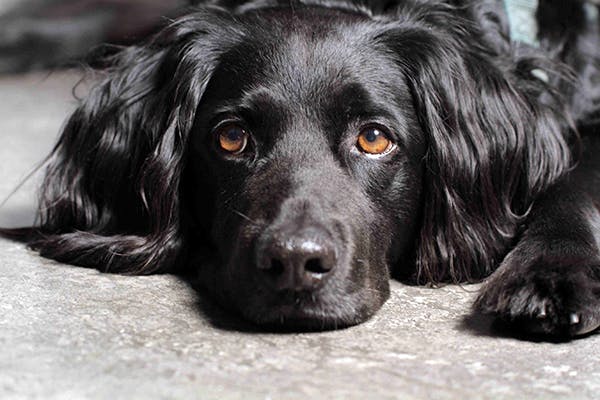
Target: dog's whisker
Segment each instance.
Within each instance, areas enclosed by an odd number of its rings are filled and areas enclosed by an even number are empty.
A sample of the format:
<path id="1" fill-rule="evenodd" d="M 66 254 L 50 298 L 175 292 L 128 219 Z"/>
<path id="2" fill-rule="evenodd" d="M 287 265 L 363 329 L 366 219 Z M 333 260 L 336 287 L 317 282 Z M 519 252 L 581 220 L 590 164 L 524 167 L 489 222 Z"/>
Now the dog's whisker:
<path id="1" fill-rule="evenodd" d="M 231 211 L 244 219 L 251 223 L 255 226 L 260 227 L 264 225 L 251 218 L 245 214 L 235 209 L 231 208 Z"/>

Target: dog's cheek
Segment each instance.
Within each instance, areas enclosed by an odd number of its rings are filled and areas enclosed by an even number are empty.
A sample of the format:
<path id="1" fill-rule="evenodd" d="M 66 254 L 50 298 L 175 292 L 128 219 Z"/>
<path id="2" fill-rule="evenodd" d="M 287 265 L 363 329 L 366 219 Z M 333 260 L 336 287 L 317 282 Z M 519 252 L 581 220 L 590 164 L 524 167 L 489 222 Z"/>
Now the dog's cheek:
<path id="1" fill-rule="evenodd" d="M 368 194 L 374 214 L 370 224 L 369 237 L 373 239 L 369 249 L 370 264 L 379 269 L 373 279 L 377 279 L 382 276 L 381 265 L 395 273 L 399 264 L 404 269 L 410 264 L 414 253 L 414 249 L 421 212 L 422 175 L 420 161 L 424 149 L 420 146 L 407 146 L 394 162 L 372 172 L 369 183 L 375 181 L 380 182 L 381 186 L 368 185 Z"/>
<path id="2" fill-rule="evenodd" d="M 390 241 L 387 256 L 389 264 L 393 274 L 398 277 L 411 273 L 414 265 L 414 254 L 422 212 L 423 177 L 421 164 L 416 160 L 406 160 L 396 172 L 393 180 L 381 197 L 390 229 Z M 420 159 L 421 152 L 414 151 L 413 155 Z"/>

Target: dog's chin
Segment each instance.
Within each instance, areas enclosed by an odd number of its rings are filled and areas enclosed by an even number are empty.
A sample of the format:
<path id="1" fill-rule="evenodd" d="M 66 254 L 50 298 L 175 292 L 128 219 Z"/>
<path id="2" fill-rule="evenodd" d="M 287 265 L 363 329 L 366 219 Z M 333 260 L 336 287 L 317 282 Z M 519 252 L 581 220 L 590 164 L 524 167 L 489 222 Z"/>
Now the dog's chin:
<path id="1" fill-rule="evenodd" d="M 341 296 L 333 296 L 321 293 L 295 292 L 290 291 L 270 295 L 268 299 L 255 297 L 239 308 L 245 319 L 270 331 L 296 332 L 301 331 L 320 331 L 341 329 L 362 323 L 374 315 L 387 299 L 389 293 L 379 293 L 375 297 L 372 290 L 363 294 L 359 292 Z"/>

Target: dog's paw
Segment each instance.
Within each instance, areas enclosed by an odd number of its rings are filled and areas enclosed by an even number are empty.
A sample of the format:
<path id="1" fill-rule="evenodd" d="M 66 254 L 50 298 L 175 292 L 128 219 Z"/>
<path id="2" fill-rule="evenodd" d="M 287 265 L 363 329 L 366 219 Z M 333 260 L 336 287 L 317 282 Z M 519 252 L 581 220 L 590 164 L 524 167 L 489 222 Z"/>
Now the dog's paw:
<path id="1" fill-rule="evenodd" d="M 588 264 L 582 259 L 577 263 L 567 262 L 572 260 L 539 260 L 529 265 L 514 265 L 515 260 L 509 265 L 504 265 L 494 274 L 489 279 L 483 288 L 474 305 L 476 312 L 494 315 L 513 328 L 527 334 L 547 335 L 557 337 L 570 337 L 584 335 L 597 329 L 600 325 L 600 264 Z"/>

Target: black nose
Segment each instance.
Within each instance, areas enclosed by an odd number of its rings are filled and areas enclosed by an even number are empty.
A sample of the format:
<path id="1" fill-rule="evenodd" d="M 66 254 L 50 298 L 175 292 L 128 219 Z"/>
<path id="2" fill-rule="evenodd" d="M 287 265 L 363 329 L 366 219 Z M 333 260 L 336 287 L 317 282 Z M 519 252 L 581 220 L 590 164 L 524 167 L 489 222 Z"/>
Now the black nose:
<path id="1" fill-rule="evenodd" d="M 263 247 L 259 250 L 257 266 L 263 272 L 268 283 L 278 290 L 312 290 L 320 286 L 331 273 L 335 267 L 336 259 L 334 244 L 328 235 L 319 229 L 307 229 L 291 234 L 280 232 L 272 233 L 263 238 Z"/>

